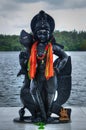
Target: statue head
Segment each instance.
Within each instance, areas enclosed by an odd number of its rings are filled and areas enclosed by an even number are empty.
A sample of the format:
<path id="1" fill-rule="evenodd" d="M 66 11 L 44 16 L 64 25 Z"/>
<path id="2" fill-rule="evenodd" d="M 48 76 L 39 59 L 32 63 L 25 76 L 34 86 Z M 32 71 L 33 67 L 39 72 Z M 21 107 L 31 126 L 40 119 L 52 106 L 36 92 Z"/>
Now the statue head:
<path id="1" fill-rule="evenodd" d="M 38 14 L 35 16 L 33 18 L 31 22 L 31 28 L 34 35 L 35 39 L 41 42 L 45 42 L 49 41 L 50 38 L 53 32 L 55 25 L 53 18 L 47 14 L 43 11 L 40 11 L 39 14 Z"/>

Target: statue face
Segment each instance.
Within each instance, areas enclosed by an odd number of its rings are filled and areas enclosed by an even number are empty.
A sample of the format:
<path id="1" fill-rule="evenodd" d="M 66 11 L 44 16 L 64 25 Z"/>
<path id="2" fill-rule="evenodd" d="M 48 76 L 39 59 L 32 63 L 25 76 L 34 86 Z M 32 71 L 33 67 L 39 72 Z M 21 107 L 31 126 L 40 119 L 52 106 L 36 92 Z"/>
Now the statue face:
<path id="1" fill-rule="evenodd" d="M 48 41 L 50 37 L 50 31 L 45 29 L 40 29 L 42 30 L 38 30 L 36 33 L 37 40 L 43 43 Z"/>

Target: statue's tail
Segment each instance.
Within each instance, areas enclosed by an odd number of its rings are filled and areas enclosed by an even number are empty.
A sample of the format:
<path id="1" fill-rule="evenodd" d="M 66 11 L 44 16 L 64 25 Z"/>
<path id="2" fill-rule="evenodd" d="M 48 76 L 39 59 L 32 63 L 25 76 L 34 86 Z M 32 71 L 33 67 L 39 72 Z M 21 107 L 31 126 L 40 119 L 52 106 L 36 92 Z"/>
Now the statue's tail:
<path id="1" fill-rule="evenodd" d="M 52 112 L 54 112 L 55 113 L 58 108 L 62 106 L 60 105 L 63 105 L 68 99 L 70 95 L 71 91 L 72 81 L 71 75 L 72 67 L 71 62 L 71 58 L 69 55 L 68 60 L 66 64 L 59 74 L 56 72 L 57 74 L 58 85 L 57 90 L 58 95 L 54 103 L 53 102 Z M 55 67 L 58 63 L 58 59 L 56 59 L 55 63 L 54 61 L 54 65 Z"/>

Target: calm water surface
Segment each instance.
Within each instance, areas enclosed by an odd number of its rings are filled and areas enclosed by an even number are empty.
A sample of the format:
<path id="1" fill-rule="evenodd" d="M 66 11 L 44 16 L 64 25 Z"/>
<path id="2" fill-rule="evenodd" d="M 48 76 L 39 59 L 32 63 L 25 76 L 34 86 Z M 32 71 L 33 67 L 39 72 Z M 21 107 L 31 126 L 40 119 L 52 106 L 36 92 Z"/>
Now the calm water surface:
<path id="1" fill-rule="evenodd" d="M 19 52 L 0 52 L 0 106 L 21 106 L 22 104 L 20 100 L 20 95 L 19 97 L 20 90 L 22 86 L 24 77 L 22 76 L 18 77 L 16 76 L 20 68 L 18 56 L 19 56 Z M 68 105 L 85 106 L 86 106 L 86 52 L 67 52 L 67 54 L 71 56 L 72 60 L 72 88 L 71 95 L 68 101 L 67 102 Z"/>

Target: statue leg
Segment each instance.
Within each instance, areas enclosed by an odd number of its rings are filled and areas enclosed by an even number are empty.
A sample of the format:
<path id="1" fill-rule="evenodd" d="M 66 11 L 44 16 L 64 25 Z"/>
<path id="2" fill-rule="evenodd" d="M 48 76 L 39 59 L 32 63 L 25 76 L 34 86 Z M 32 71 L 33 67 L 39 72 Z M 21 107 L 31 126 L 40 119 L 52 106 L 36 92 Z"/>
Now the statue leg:
<path id="1" fill-rule="evenodd" d="M 47 81 L 47 91 L 48 95 L 47 93 L 48 98 L 47 96 L 48 100 L 47 98 L 48 102 L 48 106 L 47 117 L 49 118 L 52 112 L 51 110 L 54 99 L 55 95 L 56 88 L 57 80 L 55 75 L 54 77 L 52 77 L 48 80 Z"/>
<path id="2" fill-rule="evenodd" d="M 32 116 L 35 116 L 35 107 L 34 102 L 30 93 L 30 88 L 29 90 L 30 86 L 30 80 L 29 82 L 28 78 L 25 78 L 23 85 L 22 89 L 21 87 L 20 97 L 23 104 L 24 108 L 27 108 L 30 112 Z M 24 112 L 24 111 L 23 107 L 22 110 L 21 108 L 19 112 L 22 116 Z"/>
<path id="3" fill-rule="evenodd" d="M 30 92 L 35 105 L 37 111 L 39 108 L 39 106 L 37 98 L 36 93 L 37 86 L 33 80 L 32 80 L 30 84 Z"/>
<path id="4" fill-rule="evenodd" d="M 42 118 L 43 120 L 46 120 L 46 113 L 45 112 L 44 104 L 40 92 L 41 91 L 40 89 L 42 89 L 43 83 L 41 82 L 39 87 L 39 83 L 36 80 L 32 80 L 30 85 L 30 92 L 34 101 L 35 107 L 36 107 L 37 116 L 35 120 L 35 122 L 39 122 L 39 121 L 42 121 Z M 41 88 L 39 89 L 39 88 Z"/>

